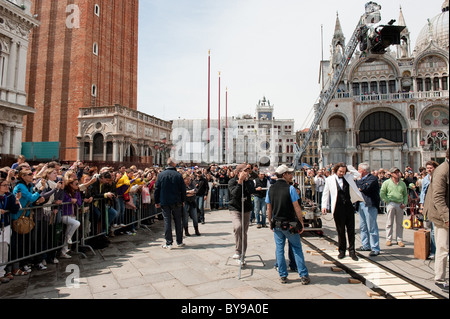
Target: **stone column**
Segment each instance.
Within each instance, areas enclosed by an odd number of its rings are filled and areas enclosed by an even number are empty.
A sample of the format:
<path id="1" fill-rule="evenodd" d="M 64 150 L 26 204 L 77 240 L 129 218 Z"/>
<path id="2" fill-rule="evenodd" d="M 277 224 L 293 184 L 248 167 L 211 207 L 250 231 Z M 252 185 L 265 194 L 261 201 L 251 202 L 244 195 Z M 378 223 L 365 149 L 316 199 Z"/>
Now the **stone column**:
<path id="1" fill-rule="evenodd" d="M 21 127 L 17 127 L 17 126 L 13 128 L 12 135 L 12 154 L 16 156 L 17 156 L 21 155 L 22 151 L 22 132 L 23 128 Z"/>
<path id="2" fill-rule="evenodd" d="M 92 139 L 90 142 L 89 140 L 89 145 L 90 149 L 89 154 L 89 161 L 93 161 L 93 159 L 94 145 Z"/>
<path id="3" fill-rule="evenodd" d="M 113 143 L 113 162 L 119 162 L 119 148 L 118 141 L 114 140 Z"/>
<path id="4" fill-rule="evenodd" d="M 17 77 L 16 81 L 18 94 L 16 103 L 20 105 L 26 105 L 26 95 L 25 91 L 26 87 L 27 62 L 27 52 L 28 48 L 26 43 L 19 43 L 18 53 L 17 66 Z"/>
<path id="5" fill-rule="evenodd" d="M 16 86 L 16 74 L 17 52 L 17 43 L 16 41 L 12 39 L 10 45 L 10 52 L 8 62 L 8 66 L 6 82 L 6 86 L 8 90 L 15 91 L 16 89 L 15 84 Z M 15 92 L 9 92 L 7 99 L 9 101 L 7 102 L 16 103 L 16 96 Z"/>
<path id="6" fill-rule="evenodd" d="M 84 161 L 84 142 L 82 140 L 78 139 L 77 142 L 77 160 L 80 161 Z"/>
<path id="7" fill-rule="evenodd" d="M 5 155 L 11 155 L 11 127 L 7 125 L 4 125 L 3 128 L 3 144 L 2 153 Z"/>

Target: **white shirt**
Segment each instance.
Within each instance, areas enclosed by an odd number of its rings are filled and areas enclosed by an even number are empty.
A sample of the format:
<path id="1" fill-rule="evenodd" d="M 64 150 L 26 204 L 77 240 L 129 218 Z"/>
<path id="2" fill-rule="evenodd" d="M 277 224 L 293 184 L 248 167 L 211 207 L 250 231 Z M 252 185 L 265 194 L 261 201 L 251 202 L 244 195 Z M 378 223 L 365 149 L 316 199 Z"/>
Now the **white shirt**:
<path id="1" fill-rule="evenodd" d="M 338 183 L 341 189 L 345 188 L 344 187 L 343 178 L 340 178 L 336 175 L 338 174 L 334 175 L 336 180 L 337 180 Z"/>

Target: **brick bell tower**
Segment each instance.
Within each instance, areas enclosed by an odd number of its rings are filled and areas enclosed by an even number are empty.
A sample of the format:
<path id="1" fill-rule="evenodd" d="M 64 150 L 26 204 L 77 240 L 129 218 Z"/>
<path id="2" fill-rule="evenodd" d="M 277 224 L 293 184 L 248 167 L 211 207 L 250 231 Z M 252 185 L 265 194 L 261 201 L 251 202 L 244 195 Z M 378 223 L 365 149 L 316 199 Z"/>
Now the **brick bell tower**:
<path id="1" fill-rule="evenodd" d="M 32 13 L 41 24 L 30 36 L 27 78 L 28 105 L 36 109 L 36 114 L 27 116 L 25 120 L 24 142 L 60 142 L 60 160 L 73 161 L 77 159 L 77 142 L 79 109 L 83 107 L 121 105 L 137 110 L 138 27 L 139 0 L 33 0 Z"/>

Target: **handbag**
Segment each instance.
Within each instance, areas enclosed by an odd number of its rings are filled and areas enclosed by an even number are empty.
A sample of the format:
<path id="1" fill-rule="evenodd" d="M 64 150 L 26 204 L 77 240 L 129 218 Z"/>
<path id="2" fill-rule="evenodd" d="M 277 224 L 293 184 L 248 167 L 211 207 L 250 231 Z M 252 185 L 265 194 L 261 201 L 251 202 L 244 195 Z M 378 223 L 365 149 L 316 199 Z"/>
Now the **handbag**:
<path id="1" fill-rule="evenodd" d="M 35 227 L 35 223 L 33 219 L 33 212 L 31 212 L 29 217 L 25 217 L 26 211 L 25 209 L 22 214 L 17 220 L 13 221 L 13 223 L 12 227 L 14 231 L 21 235 L 25 235 L 30 233 L 34 228 Z"/>
<path id="2" fill-rule="evenodd" d="M 130 194 L 129 193 L 125 193 L 123 196 L 123 198 L 125 202 L 129 202 L 130 200 Z"/>

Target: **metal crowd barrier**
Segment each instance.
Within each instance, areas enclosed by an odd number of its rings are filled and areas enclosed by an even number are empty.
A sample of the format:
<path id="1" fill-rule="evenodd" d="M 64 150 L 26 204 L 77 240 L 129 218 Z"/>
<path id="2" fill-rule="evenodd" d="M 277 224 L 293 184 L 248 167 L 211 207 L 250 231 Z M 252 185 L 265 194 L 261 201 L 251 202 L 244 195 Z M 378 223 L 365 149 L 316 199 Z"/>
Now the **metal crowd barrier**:
<path id="1" fill-rule="evenodd" d="M 26 208 L 19 211 L 18 217 L 26 210 L 33 214 L 35 226 L 29 234 L 21 235 L 14 231 L 11 226 L 5 227 L 3 220 L 0 226 L 0 267 L 30 262 L 36 264 L 50 258 L 57 258 L 59 252 L 64 248 L 66 227 L 62 214 L 64 206 L 73 205 L 76 220 L 80 222 L 80 226 L 76 231 L 69 246 L 71 253 L 84 255 L 79 248 L 87 248 L 95 254 L 95 249 L 90 245 L 90 240 L 108 235 L 112 231 L 131 226 L 137 228 L 146 228 L 145 222 L 162 214 L 156 210 L 154 203 L 143 202 L 141 194 L 131 196 L 136 209 L 127 205 L 122 211 L 118 202 L 124 198 L 115 198 L 112 202 L 107 199 L 100 199 L 88 204 L 83 204 L 80 208 L 76 204 L 66 203 L 59 205 L 48 205 L 37 207 Z M 119 224 L 119 228 L 112 228 L 112 224 Z M 110 220 L 111 216 L 115 216 L 114 220 Z M 120 211 L 121 215 L 114 214 Z"/>
<path id="2" fill-rule="evenodd" d="M 36 259 L 36 263 L 40 263 L 49 256 L 56 257 L 56 251 L 60 250 L 64 247 L 65 227 L 64 220 L 62 215 L 63 207 L 68 206 L 74 206 L 75 218 L 79 220 L 79 206 L 69 203 L 65 203 L 60 205 L 47 205 L 22 209 L 18 213 L 18 217 L 25 211 L 33 215 L 33 219 L 35 223 L 35 227 L 27 234 L 22 235 L 13 230 L 12 221 L 10 226 L 5 227 L 4 218 L 2 218 L 0 241 L 0 266 L 5 266 Z M 77 248 L 78 242 L 78 233 L 76 232 L 71 244 Z"/>

